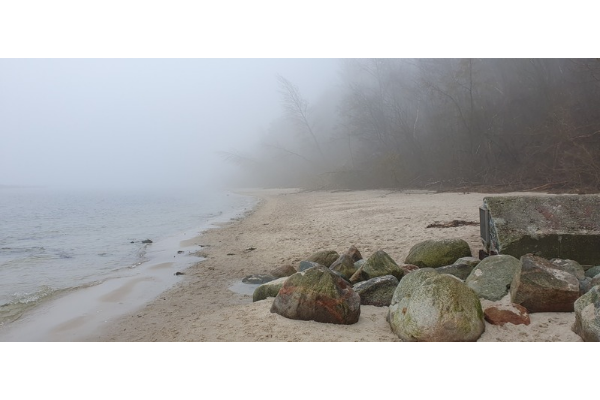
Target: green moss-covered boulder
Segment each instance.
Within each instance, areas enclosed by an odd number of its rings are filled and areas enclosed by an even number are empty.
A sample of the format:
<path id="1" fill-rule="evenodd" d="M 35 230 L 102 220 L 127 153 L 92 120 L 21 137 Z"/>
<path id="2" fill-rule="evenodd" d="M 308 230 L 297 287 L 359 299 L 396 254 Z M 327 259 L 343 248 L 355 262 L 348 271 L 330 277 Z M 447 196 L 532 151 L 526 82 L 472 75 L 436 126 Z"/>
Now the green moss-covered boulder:
<path id="1" fill-rule="evenodd" d="M 263 284 L 256 288 L 253 293 L 253 302 L 263 300 L 269 297 L 276 297 L 280 289 L 285 281 L 288 277 L 282 277 L 277 279 Z"/>
<path id="2" fill-rule="evenodd" d="M 384 250 L 378 250 L 370 256 L 364 264 L 357 270 L 355 274 L 350 277 L 350 282 L 354 283 L 371 279 L 380 276 L 390 275 L 395 276 L 399 281 L 404 275 L 404 271 Z"/>
<path id="3" fill-rule="evenodd" d="M 306 259 L 306 261 L 315 262 L 324 266 L 328 268 L 339 258 L 339 254 L 333 250 L 325 250 L 319 251 L 314 253 Z"/>
<path id="4" fill-rule="evenodd" d="M 401 300 L 405 297 L 409 297 L 415 289 L 419 286 L 426 280 L 430 278 L 438 275 L 437 270 L 430 268 L 424 268 L 412 272 L 406 275 L 400 282 L 396 288 L 391 301 L 391 305 L 397 304 Z"/>
<path id="5" fill-rule="evenodd" d="M 358 269 L 355 265 L 355 261 L 353 259 L 352 255 L 348 254 L 342 254 L 330 267 L 331 270 L 341 275 L 344 279 L 349 280 L 352 276 Z"/>
<path id="6" fill-rule="evenodd" d="M 593 286 L 586 294 L 582 296 L 574 302 L 575 322 L 573 326 L 573 331 L 581 337 L 585 341 L 597 342 L 600 341 L 600 286 Z"/>
<path id="7" fill-rule="evenodd" d="M 600 274 L 600 266 L 595 266 L 585 271 L 585 276 L 588 277 L 593 278 L 597 275 Z"/>
<path id="8" fill-rule="evenodd" d="M 344 279 L 326 267 L 314 267 L 302 272 L 297 273 L 287 278 L 274 300 L 271 311 L 287 318 L 299 320 L 313 320 L 317 322 L 340 324 L 353 324 L 358 321 L 360 314 L 360 297 Z"/>
<path id="9" fill-rule="evenodd" d="M 425 267 L 436 268 L 452 264 L 458 259 L 462 257 L 471 257 L 471 251 L 467 242 L 462 239 L 445 239 L 441 240 L 428 240 L 415 244 L 410 250 L 408 255 L 404 263 L 416 265 L 421 268 L 427 268 Z"/>
<path id="10" fill-rule="evenodd" d="M 484 316 L 480 301 L 475 292 L 458 279 L 450 275 L 437 273 L 415 287 L 410 294 L 404 296 L 395 304 L 390 304 L 389 315 L 389 323 L 392 330 L 401 339 L 406 341 L 448 342 L 453 341 L 476 341 L 485 330 Z M 405 279 L 418 272 L 418 270 L 408 275 Z M 403 285 L 401 281 L 397 290 Z"/>
<path id="11" fill-rule="evenodd" d="M 465 281 L 466 284 L 477 293 L 479 297 L 494 301 L 500 300 L 508 294 L 510 286 L 515 276 L 521 265 L 520 261 L 514 257 L 509 255 L 493 255 L 484 259 L 474 268 Z"/>

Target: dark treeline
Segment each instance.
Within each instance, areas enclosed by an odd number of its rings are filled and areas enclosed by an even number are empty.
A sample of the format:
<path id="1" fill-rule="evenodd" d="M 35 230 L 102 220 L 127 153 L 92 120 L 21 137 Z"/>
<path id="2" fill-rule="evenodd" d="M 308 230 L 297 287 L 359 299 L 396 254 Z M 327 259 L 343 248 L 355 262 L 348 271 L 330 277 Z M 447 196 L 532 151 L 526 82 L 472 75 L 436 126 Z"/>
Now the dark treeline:
<path id="1" fill-rule="evenodd" d="M 456 190 L 529 190 L 597 191 L 600 186 L 600 60 L 588 59 L 354 59 L 340 61 L 341 87 L 331 87 L 317 103 L 309 104 L 302 96 L 302 90 L 283 77 L 279 77 L 282 103 L 282 117 L 274 122 L 263 136 L 261 149 L 249 154 L 227 154 L 229 159 L 244 164 L 245 182 L 264 185 L 321 188 L 420 188 Z"/>

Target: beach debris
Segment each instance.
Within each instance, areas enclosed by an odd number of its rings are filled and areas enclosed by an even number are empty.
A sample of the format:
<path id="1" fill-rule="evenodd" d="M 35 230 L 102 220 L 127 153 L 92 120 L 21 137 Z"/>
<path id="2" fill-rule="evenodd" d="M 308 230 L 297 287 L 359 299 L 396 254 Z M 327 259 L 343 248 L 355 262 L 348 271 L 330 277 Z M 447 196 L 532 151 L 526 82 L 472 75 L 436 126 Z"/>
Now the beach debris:
<path id="1" fill-rule="evenodd" d="M 586 294 L 582 296 L 574 302 L 575 321 L 572 330 L 577 334 L 585 341 L 596 342 L 600 342 L 600 286 L 593 286 Z"/>
<path id="2" fill-rule="evenodd" d="M 541 257 L 528 254 L 521 257 L 521 266 L 515 275 L 510 288 L 511 301 L 524 306 L 529 313 L 540 312 L 572 312 L 574 308 L 574 303 L 579 296 L 580 291 L 579 282 L 576 277 L 572 274 L 556 268 L 556 265 Z"/>
<path id="3" fill-rule="evenodd" d="M 314 253 L 305 260 L 310 261 L 318 263 L 328 268 L 340 257 L 337 251 L 331 250 L 322 250 Z"/>
<path id="4" fill-rule="evenodd" d="M 455 220 L 457 219 L 450 221 L 446 222 L 434 221 L 434 223 L 427 225 L 426 228 L 447 228 L 463 226 L 477 226 L 480 224 L 477 222 L 473 221 Z"/>
<path id="5" fill-rule="evenodd" d="M 359 294 L 361 303 L 361 305 L 371 305 L 379 307 L 389 306 L 396 288 L 398 286 L 399 280 L 392 275 L 386 275 L 373 278 L 366 281 L 359 282 L 354 285 L 353 286 L 354 291 Z"/>
<path id="6" fill-rule="evenodd" d="M 409 253 L 404 262 L 408 264 L 418 265 L 421 269 L 427 267 L 436 268 L 452 264 L 458 259 L 462 257 L 471 257 L 471 250 L 468 243 L 465 240 L 456 238 L 436 240 L 433 239 L 420 242 L 414 245 L 409 251 Z"/>
<path id="7" fill-rule="evenodd" d="M 285 265 L 280 266 L 272 270 L 269 274 L 277 278 L 286 277 L 290 276 L 297 272 L 294 266 L 293 266 L 289 264 L 285 264 Z"/>
<path id="8" fill-rule="evenodd" d="M 145 239 L 147 240 L 142 240 L 142 242 L 140 243 L 147 244 L 153 243 L 153 241 L 149 239 Z"/>
<path id="9" fill-rule="evenodd" d="M 276 297 L 279 291 L 288 277 L 281 277 L 272 281 L 263 284 L 256 288 L 253 293 L 253 302 L 263 300 L 269 297 Z"/>
<path id="10" fill-rule="evenodd" d="M 312 320 L 318 322 L 349 325 L 358 322 L 360 315 L 360 297 L 345 280 L 326 267 L 321 266 L 308 269 L 303 272 L 299 272 L 287 278 L 274 300 L 270 311 L 287 318 L 297 320 Z"/>
<path id="11" fill-rule="evenodd" d="M 265 274 L 252 274 L 254 275 L 249 275 L 243 278 L 241 282 L 248 284 L 262 284 L 275 280 L 275 277 L 271 275 Z"/>
<path id="12" fill-rule="evenodd" d="M 236 254 L 234 253 L 228 253 L 225 255 L 229 256 L 233 256 Z"/>
<path id="13" fill-rule="evenodd" d="M 521 267 L 521 262 L 513 256 L 507 255 L 494 255 L 488 257 L 483 260 L 474 268 L 465 281 L 468 287 L 474 290 L 479 297 L 492 301 L 496 301 L 500 300 L 508 294 L 510 286 L 517 272 Z"/>
<path id="14" fill-rule="evenodd" d="M 401 339 L 405 341 L 445 342 L 464 341 L 476 341 L 485 330 L 484 316 L 480 301 L 475 292 L 460 280 L 450 275 L 437 273 L 432 269 L 420 269 L 409 274 L 401 280 L 393 296 L 389 310 L 388 319 L 392 331 Z"/>
<path id="15" fill-rule="evenodd" d="M 491 324 L 502 326 L 507 323 L 511 323 L 515 325 L 530 325 L 530 318 L 526 308 L 518 304 L 512 303 L 509 304 L 493 303 L 484 308 L 484 319 Z"/>
<path id="16" fill-rule="evenodd" d="M 256 250 L 256 247 L 249 247 L 245 249 L 244 248 L 244 252 L 248 252 Z"/>
<path id="17" fill-rule="evenodd" d="M 396 277 L 399 281 L 404 275 L 404 270 L 383 250 L 378 250 L 370 256 L 364 264 L 351 276 L 350 281 L 352 283 L 368 280 L 379 276 L 392 275 Z"/>
<path id="18" fill-rule="evenodd" d="M 176 271 L 174 275 L 176 276 L 183 275 L 185 274 L 182 272 L 177 271 L 177 273 Z"/>
<path id="19" fill-rule="evenodd" d="M 508 254 L 518 258 L 529 253 L 549 259 L 553 258 L 572 259 L 583 265 L 597 265 L 600 261 L 600 247 L 598 243 L 600 239 L 600 195 L 562 195 L 560 196 L 509 196 L 485 197 L 480 212 L 481 234 L 483 246 L 488 253 Z"/>

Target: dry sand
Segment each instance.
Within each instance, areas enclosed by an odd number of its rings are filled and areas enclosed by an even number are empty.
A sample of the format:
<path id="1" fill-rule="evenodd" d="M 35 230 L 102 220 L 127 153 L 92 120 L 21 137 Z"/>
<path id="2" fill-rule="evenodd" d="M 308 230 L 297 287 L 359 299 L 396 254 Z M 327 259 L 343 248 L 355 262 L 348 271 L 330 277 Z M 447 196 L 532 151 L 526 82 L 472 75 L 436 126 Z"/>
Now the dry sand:
<path id="1" fill-rule="evenodd" d="M 464 226 L 452 228 L 425 228 L 431 223 L 455 220 L 478 221 L 478 208 L 486 194 L 378 191 L 351 191 L 247 190 L 240 193 L 253 195 L 261 199 L 255 210 L 245 217 L 209 231 L 183 245 L 194 244 L 206 256 L 205 260 L 186 270 L 181 282 L 138 311 L 119 320 L 88 338 L 87 341 L 142 341 L 253 342 L 272 341 L 347 342 L 364 341 L 368 342 L 399 341 L 385 320 L 387 307 L 362 306 L 359 322 L 350 326 L 291 320 L 270 312 L 272 299 L 252 303 L 252 296 L 234 292 L 230 288 L 247 275 L 266 272 L 283 264 L 296 265 L 316 250 L 332 249 L 342 253 L 351 245 L 356 245 L 365 257 L 381 248 L 398 262 L 403 262 L 411 246 L 423 240 L 434 238 L 463 238 L 469 243 L 475 257 L 481 247 L 478 226 Z M 502 327 L 486 323 L 486 330 L 479 340 L 488 342 L 551 341 L 571 342 L 582 340 L 570 330 L 574 320 L 574 313 L 532 313 L 530 326 L 507 324 Z"/>

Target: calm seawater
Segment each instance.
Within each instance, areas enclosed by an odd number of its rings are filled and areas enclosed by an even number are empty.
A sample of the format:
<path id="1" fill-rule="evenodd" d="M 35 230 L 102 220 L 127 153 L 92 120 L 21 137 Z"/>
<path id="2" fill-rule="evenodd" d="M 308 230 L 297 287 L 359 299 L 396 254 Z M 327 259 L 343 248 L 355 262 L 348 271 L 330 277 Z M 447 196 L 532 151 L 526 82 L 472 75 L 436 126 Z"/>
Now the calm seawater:
<path id="1" fill-rule="evenodd" d="M 99 283 L 123 269 L 133 268 L 148 260 L 147 245 L 140 242 L 146 239 L 156 242 L 190 229 L 197 233 L 208 228 L 213 222 L 231 219 L 252 208 L 255 203 L 254 198 L 214 190 L 178 192 L 157 192 L 73 191 L 43 188 L 0 188 L 0 325 L 13 321 L 26 310 L 63 292 Z"/>

